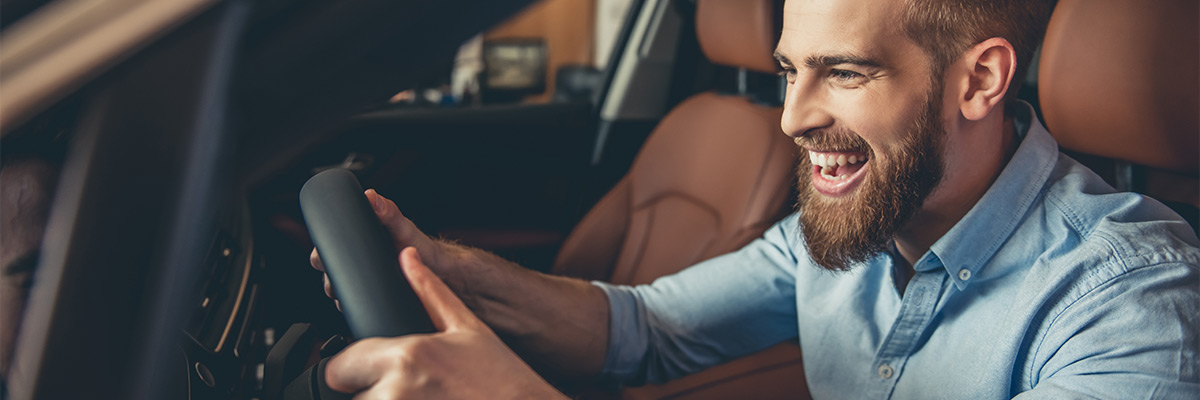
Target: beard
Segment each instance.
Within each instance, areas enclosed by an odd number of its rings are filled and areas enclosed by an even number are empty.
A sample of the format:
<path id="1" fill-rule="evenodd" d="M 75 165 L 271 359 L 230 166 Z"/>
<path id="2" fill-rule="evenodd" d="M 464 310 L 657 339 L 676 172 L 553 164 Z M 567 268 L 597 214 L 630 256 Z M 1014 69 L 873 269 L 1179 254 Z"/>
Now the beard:
<path id="1" fill-rule="evenodd" d="M 941 90 L 931 90 L 924 105 L 900 137 L 900 145 L 894 154 L 887 154 L 887 161 L 878 158 L 872 148 L 856 133 L 843 129 L 833 129 L 815 132 L 796 139 L 797 144 L 809 148 L 837 149 L 841 151 L 854 151 L 868 154 L 870 167 L 864 180 L 854 192 L 840 198 L 830 198 L 816 192 L 812 184 L 814 167 L 807 157 L 802 157 L 797 172 L 799 184 L 797 207 L 803 236 L 811 257 L 818 266 L 830 271 L 848 271 L 854 264 L 863 262 L 889 249 L 891 240 L 916 212 L 941 180 L 944 172 L 942 149 L 945 131 L 939 117 L 941 108 L 936 94 Z"/>

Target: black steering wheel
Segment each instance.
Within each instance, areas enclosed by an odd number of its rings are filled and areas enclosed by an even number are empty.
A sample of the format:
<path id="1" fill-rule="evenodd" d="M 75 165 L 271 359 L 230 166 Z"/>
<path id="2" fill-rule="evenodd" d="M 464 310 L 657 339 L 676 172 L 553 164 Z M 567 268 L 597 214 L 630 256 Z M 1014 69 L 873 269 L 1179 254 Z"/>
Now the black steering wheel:
<path id="1" fill-rule="evenodd" d="M 423 305 L 401 272 L 397 250 L 390 235 L 375 214 L 356 177 L 348 170 L 335 168 L 318 173 L 307 181 L 300 192 L 300 205 L 310 234 L 341 305 L 342 310 L 352 334 L 358 338 L 400 336 L 415 333 L 433 333 L 435 329 Z M 285 387 L 284 399 L 323 399 L 347 398 L 351 395 L 330 390 L 324 383 L 325 359 Z"/>

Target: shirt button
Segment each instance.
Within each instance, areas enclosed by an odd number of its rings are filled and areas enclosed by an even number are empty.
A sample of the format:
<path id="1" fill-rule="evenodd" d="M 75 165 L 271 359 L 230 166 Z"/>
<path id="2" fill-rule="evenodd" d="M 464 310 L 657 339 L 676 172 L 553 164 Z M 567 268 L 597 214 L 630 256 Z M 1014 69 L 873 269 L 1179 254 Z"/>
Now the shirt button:
<path id="1" fill-rule="evenodd" d="M 963 281 L 966 281 L 970 279 L 972 274 L 970 270 L 963 268 L 965 269 L 960 269 L 960 270 L 958 274 L 959 279 Z"/>
<path id="2" fill-rule="evenodd" d="M 894 371 L 892 367 L 886 364 L 883 364 L 878 367 L 877 374 L 883 379 L 889 379 L 893 376 Z"/>

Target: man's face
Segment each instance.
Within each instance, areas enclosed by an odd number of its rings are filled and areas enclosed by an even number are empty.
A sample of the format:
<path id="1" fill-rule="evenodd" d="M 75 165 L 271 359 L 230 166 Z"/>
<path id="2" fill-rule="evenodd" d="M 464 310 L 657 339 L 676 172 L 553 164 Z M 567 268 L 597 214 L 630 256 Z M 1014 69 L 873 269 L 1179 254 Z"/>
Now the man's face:
<path id="1" fill-rule="evenodd" d="M 38 257 L 51 198 L 52 185 L 55 180 L 55 171 L 48 163 L 33 159 L 13 161 L 0 170 L 0 225 L 0 379 L 7 377 L 14 352 L 15 339 L 24 311 Z"/>
<path id="2" fill-rule="evenodd" d="M 819 266 L 833 270 L 843 270 L 888 248 L 891 239 L 913 215 L 943 176 L 942 148 L 945 135 L 941 121 L 942 85 L 931 77 L 929 58 L 903 32 L 900 19 L 902 2 L 890 0 L 788 0 L 785 6 L 784 29 L 776 52 L 789 81 L 781 128 L 805 150 L 798 171 L 801 225 L 810 253 Z"/>

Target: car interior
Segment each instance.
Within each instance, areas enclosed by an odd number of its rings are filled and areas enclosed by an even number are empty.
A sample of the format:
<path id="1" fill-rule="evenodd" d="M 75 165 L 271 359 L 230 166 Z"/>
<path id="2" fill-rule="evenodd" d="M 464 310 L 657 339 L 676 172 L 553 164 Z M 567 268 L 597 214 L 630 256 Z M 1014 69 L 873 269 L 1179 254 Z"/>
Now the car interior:
<path id="1" fill-rule="evenodd" d="M 9 398 L 252 399 L 332 398 L 305 380 L 308 369 L 345 346 L 352 334 L 307 259 L 313 246 L 297 199 L 304 182 L 318 172 L 341 167 L 389 198 L 427 234 L 487 250 L 541 272 L 634 286 L 743 246 L 794 209 L 796 146 L 780 129 L 784 83 L 772 55 L 782 24 L 782 0 L 627 0 L 612 29 L 607 61 L 597 62 L 600 0 L 418 0 L 410 1 L 156 0 L 19 0 L 0 4 L 7 13 L 0 21 L 0 148 L 8 158 L 28 149 L 57 148 L 63 153 L 54 199 L 20 327 L 11 373 L 3 382 Z M 1017 96 L 1032 104 L 1065 153 L 1085 163 L 1117 189 L 1144 193 L 1170 206 L 1196 229 L 1200 224 L 1200 5 L 1193 1 L 1121 2 L 1058 0 L 1044 43 Z M 799 346 L 793 340 L 668 383 L 615 389 L 561 378 L 548 366 L 533 367 L 550 381 L 577 398 L 667 399 L 809 398 Z M 470 42 L 483 69 L 472 74 L 480 88 L 460 99 L 446 89 Z"/>

